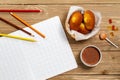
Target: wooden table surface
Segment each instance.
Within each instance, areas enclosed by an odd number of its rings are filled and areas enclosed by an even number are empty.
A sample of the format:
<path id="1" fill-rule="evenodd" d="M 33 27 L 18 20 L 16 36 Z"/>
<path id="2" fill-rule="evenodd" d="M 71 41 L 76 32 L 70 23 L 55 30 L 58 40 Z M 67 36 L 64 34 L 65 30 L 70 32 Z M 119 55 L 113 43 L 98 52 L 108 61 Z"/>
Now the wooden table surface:
<path id="1" fill-rule="evenodd" d="M 71 5 L 81 6 L 87 9 L 98 11 L 100 11 L 102 15 L 102 21 L 100 25 L 101 28 L 97 35 L 87 40 L 83 41 L 76 42 L 66 33 L 68 39 L 75 57 L 78 65 L 80 66 L 78 68 L 62 74 L 52 78 L 48 79 L 49 80 L 104 80 L 120 80 L 120 48 L 116 48 L 112 46 L 105 41 L 103 41 L 99 40 L 99 36 L 98 38 L 99 33 L 104 31 L 107 33 L 111 40 L 112 41 L 120 47 L 120 0 L 0 0 L 0 9 L 41 9 L 45 11 L 42 13 L 15 13 L 20 16 L 25 20 L 31 24 L 33 24 L 44 20 L 50 18 L 54 16 L 59 16 L 62 22 L 63 26 L 64 27 L 66 17 L 69 9 Z M 101 63 L 97 66 L 93 68 L 86 68 L 81 62 L 79 58 L 79 54 L 82 48 L 88 45 L 95 45 L 100 48 L 101 52 L 102 52 L 103 56 Z M 1 21 L 0 22 L 0 33 L 9 33 L 17 30 Z M 8 14 L 10 13 L 0 13 L 0 17 L 3 17 L 12 22 L 20 26 L 25 27 L 25 26 L 15 19 Z M 113 24 L 118 27 L 119 30 L 118 31 L 114 31 L 114 35 L 112 38 L 110 35 L 111 30 L 109 30 L 107 26 L 109 26 L 108 21 L 110 18 L 113 20 Z"/>

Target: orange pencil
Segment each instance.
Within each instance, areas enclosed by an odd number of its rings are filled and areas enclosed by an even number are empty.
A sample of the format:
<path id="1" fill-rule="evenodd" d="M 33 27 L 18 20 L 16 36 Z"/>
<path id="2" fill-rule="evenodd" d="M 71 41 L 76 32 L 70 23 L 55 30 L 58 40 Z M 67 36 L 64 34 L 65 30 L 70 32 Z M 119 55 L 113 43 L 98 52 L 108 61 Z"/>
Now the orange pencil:
<path id="1" fill-rule="evenodd" d="M 11 12 L 10 13 L 11 15 L 22 23 L 26 26 L 30 28 L 38 34 L 44 38 L 45 38 L 45 35 L 44 35 L 40 32 L 34 28 L 32 26 L 22 19 L 15 14 Z"/>

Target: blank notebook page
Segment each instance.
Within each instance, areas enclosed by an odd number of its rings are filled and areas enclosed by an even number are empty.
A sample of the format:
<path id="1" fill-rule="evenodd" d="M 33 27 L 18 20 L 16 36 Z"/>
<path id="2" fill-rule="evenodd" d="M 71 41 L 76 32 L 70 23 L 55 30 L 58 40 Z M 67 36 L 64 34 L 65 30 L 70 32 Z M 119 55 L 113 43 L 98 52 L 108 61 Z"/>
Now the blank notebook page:
<path id="1" fill-rule="evenodd" d="M 1 38 L 0 40 L 0 44 L 3 44 L 0 46 L 0 50 L 2 48 L 0 51 L 0 55 L 4 56 L 4 53 L 12 55 L 18 57 L 18 55 L 24 56 L 22 57 L 26 60 L 25 61 L 23 64 L 26 62 L 26 66 L 23 66 L 24 67 L 23 72 L 24 72 L 24 68 L 26 70 L 30 69 L 28 70 L 29 74 L 28 73 L 23 73 L 27 76 L 30 75 L 31 79 L 28 80 L 34 79 L 35 80 L 44 80 L 52 77 L 65 72 L 73 69 L 77 67 L 77 65 L 73 54 L 67 39 L 64 31 L 62 25 L 58 16 L 55 17 L 54 17 L 36 24 L 33 25 L 34 29 L 35 28 L 44 34 L 45 34 L 46 38 L 44 39 L 37 34 L 35 32 L 28 28 L 25 28 L 25 30 L 26 30 L 33 33 L 35 35 L 35 39 L 39 41 L 37 42 L 31 42 L 19 40 L 8 38 Z M 30 37 L 29 36 L 21 31 L 17 31 L 13 33 L 10 33 L 16 35 L 21 35 L 26 37 Z M 5 80 L 3 79 L 1 79 L 1 73 L 3 76 L 7 76 L 7 74 L 2 74 L 5 73 L 4 70 L 5 69 L 7 68 L 3 68 L 2 69 L 1 64 L 0 67 L 0 71 L 3 69 L 3 72 L 0 72 L 0 79 L 1 80 Z M 11 59 L 10 59 L 8 66 L 12 66 L 12 65 L 9 63 L 13 63 L 14 61 Z M 18 64 L 18 68 L 19 67 L 22 66 L 21 64 L 19 65 L 20 64 L 16 62 L 14 63 Z M 4 59 L 0 59 L 0 61 L 1 63 Z M 7 59 L 9 59 L 10 58 L 8 55 Z M 3 61 L 3 65 L 6 60 L 6 59 L 5 59 L 5 61 Z M 17 66 L 14 66 L 14 64 L 13 67 L 15 67 L 16 69 Z M 27 69 L 26 68 L 26 67 L 30 67 Z M 13 79 L 11 80 L 15 80 L 17 79 Z M 22 61 L 24 60 L 19 59 Z M 5 79 L 7 80 L 9 80 L 10 79 Z M 7 48 L 5 47 L 6 45 L 7 47 Z M 6 69 L 8 69 L 9 72 L 9 68 Z M 23 80 L 25 80 L 24 79 L 20 79 Z M 21 76 L 20 74 L 19 76 Z M 17 80 L 19 80 L 18 78 Z M 8 50 L 9 49 L 11 50 Z"/>
<path id="2" fill-rule="evenodd" d="M 18 40 L 6 38 L 0 38 L 0 80 L 35 80 L 34 75 L 33 77 L 33 72 L 31 71 L 31 67 L 30 67 L 28 62 L 25 58 L 23 54 L 25 52 L 20 48 L 23 46 L 19 45 L 19 42 L 21 41 Z"/>

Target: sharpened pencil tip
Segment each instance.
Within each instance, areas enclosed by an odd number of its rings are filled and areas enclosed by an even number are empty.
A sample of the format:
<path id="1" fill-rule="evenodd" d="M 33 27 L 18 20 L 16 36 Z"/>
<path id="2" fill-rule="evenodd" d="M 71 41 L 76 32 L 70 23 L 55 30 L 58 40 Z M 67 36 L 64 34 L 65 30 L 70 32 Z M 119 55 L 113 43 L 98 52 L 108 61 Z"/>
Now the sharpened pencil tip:
<path id="1" fill-rule="evenodd" d="M 10 14 L 13 14 L 11 11 Z"/>
<path id="2" fill-rule="evenodd" d="M 45 36 L 42 38 L 47 38 Z"/>
<path id="3" fill-rule="evenodd" d="M 40 12 L 43 12 L 43 10 L 40 10 Z"/>
<path id="4" fill-rule="evenodd" d="M 35 35 L 31 34 L 32 37 L 35 37 Z"/>

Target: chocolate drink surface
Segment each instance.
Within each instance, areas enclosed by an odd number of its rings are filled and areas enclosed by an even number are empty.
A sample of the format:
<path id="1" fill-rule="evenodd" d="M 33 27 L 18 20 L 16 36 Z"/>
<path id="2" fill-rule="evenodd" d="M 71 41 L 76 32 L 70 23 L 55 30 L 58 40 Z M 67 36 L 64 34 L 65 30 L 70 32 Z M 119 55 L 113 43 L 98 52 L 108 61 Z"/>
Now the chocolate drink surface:
<path id="1" fill-rule="evenodd" d="M 97 63 L 100 59 L 100 54 L 98 50 L 96 48 L 92 47 L 89 47 L 85 48 L 82 54 L 83 61 L 88 64 L 93 65 Z"/>

